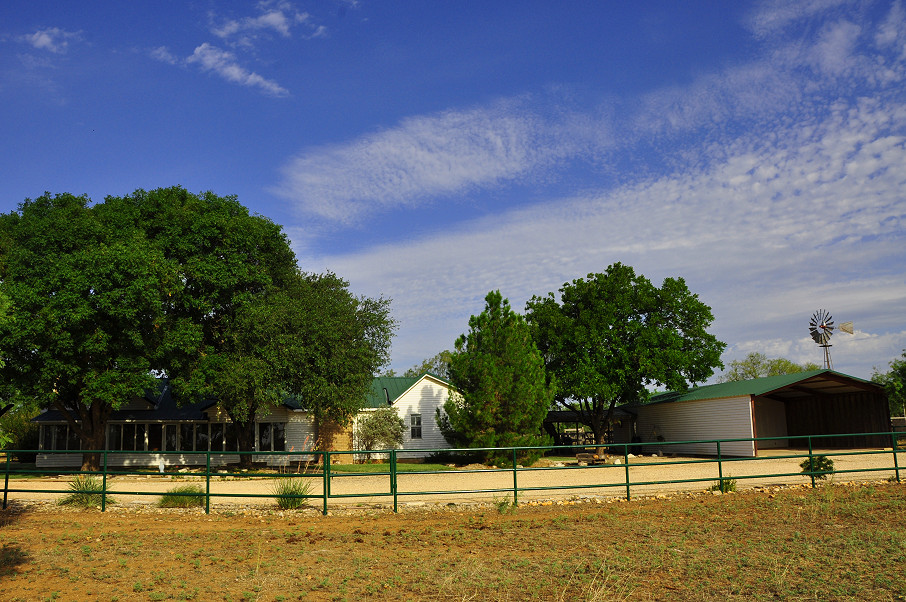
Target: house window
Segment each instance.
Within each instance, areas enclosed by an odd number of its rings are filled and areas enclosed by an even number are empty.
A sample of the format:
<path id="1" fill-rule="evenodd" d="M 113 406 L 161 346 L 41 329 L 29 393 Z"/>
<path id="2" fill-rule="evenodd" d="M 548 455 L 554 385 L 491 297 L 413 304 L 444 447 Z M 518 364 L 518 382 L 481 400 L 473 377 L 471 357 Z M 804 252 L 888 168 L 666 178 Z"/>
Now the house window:
<path id="1" fill-rule="evenodd" d="M 177 425 L 173 424 L 164 425 L 164 451 L 178 451 L 177 442 L 178 444 L 178 434 Z"/>
<path id="2" fill-rule="evenodd" d="M 68 425 L 43 425 L 43 434 L 42 449 L 47 451 L 56 450 L 66 450 L 68 438 Z M 78 446 L 71 448 L 78 449 Z"/>
<path id="3" fill-rule="evenodd" d="M 258 423 L 258 433 L 258 451 L 285 451 L 285 423 Z"/>
<path id="4" fill-rule="evenodd" d="M 190 423 L 181 423 L 179 426 L 180 434 L 179 451 L 193 451 L 194 435 L 194 424 Z"/>
<path id="5" fill-rule="evenodd" d="M 410 417 L 410 439 L 422 439 L 422 427 L 421 414 L 412 414 Z"/>
<path id="6" fill-rule="evenodd" d="M 208 451 L 209 447 L 209 424 L 195 424 L 195 451 Z"/>
<path id="7" fill-rule="evenodd" d="M 225 423 L 210 423 L 211 437 L 211 451 L 224 451 L 224 443 Z"/>
<path id="8" fill-rule="evenodd" d="M 107 433 L 107 450 L 122 450 L 122 440 L 123 424 L 108 424 Z"/>
<path id="9" fill-rule="evenodd" d="M 148 432 L 147 436 L 148 442 L 148 451 L 162 451 L 163 433 L 163 426 L 160 424 L 149 424 L 147 427 Z"/>

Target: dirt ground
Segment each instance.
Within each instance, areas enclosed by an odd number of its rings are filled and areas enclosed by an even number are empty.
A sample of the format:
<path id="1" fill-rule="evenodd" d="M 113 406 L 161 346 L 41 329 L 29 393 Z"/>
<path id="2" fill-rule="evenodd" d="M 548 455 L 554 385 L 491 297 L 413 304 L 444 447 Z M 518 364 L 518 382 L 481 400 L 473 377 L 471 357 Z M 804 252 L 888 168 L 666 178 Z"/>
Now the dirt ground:
<path id="1" fill-rule="evenodd" d="M 0 514 L 0 601 L 77 600 L 231 600 L 235 601 L 340 600 L 906 600 L 906 588 L 901 569 L 906 557 L 906 530 L 900 524 L 906 504 L 904 485 L 878 483 L 813 490 L 805 486 L 763 488 L 758 492 L 724 495 L 682 493 L 660 499 L 609 502 L 535 501 L 514 509 L 506 504 L 446 505 L 432 509 L 409 505 L 397 516 L 385 509 L 338 508 L 334 516 L 321 516 L 317 511 L 283 512 L 259 506 L 235 506 L 205 515 L 202 510 L 157 509 L 146 505 L 113 505 L 108 511 L 63 509 L 49 502 L 18 503 Z"/>

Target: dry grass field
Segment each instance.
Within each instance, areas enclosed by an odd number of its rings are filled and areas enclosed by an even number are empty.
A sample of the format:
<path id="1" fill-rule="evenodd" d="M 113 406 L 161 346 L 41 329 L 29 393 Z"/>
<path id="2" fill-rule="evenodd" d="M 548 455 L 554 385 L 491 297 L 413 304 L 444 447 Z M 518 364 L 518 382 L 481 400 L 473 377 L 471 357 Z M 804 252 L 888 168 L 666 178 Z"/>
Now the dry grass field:
<path id="1" fill-rule="evenodd" d="M 442 510 L 409 510 L 398 515 L 376 510 L 351 510 L 324 517 L 312 510 L 281 512 L 257 508 L 206 514 L 199 510 L 115 508 L 103 514 L 95 510 L 65 510 L 49 504 L 10 509 L 0 514 L 0 599 L 5 600 L 508 600 L 906 600 L 906 486 L 890 482 L 846 486 L 829 484 L 813 490 L 802 487 L 721 495 L 702 494 L 599 504 L 558 504 L 512 507 L 505 499 L 479 507 L 441 506 Z"/>

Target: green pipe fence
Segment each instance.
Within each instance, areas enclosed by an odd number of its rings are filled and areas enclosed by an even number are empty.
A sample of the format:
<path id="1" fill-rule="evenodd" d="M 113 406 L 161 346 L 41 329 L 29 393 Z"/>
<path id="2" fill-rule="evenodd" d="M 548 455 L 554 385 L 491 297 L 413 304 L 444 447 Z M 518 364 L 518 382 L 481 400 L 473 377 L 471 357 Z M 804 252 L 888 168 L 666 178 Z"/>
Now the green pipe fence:
<path id="1" fill-rule="evenodd" d="M 407 496 L 440 497 L 454 495 L 513 494 L 513 505 L 519 505 L 520 493 L 550 491 L 625 489 L 625 499 L 632 499 L 632 489 L 649 486 L 715 482 L 714 476 L 652 480 L 632 479 L 632 469 L 655 466 L 671 466 L 681 478 L 684 466 L 717 465 L 716 479 L 722 492 L 726 481 L 789 478 L 798 481 L 807 476 L 812 487 L 829 474 L 888 472 L 897 482 L 901 481 L 898 453 L 906 453 L 906 446 L 901 450 L 897 432 L 751 438 L 533 447 L 414 450 L 235 452 L 214 451 L 142 452 L 64 450 L 49 452 L 30 450 L 7 450 L 4 465 L 3 509 L 7 509 L 9 493 L 67 493 L 56 489 L 10 486 L 10 477 L 30 477 L 49 475 L 101 475 L 101 510 L 106 511 L 108 494 L 136 496 L 162 496 L 162 491 L 110 491 L 108 478 L 122 476 L 192 477 L 204 479 L 205 513 L 210 513 L 212 498 L 262 498 L 321 499 L 321 513 L 328 514 L 330 500 L 362 498 L 391 498 L 394 513 L 399 511 L 399 498 Z M 302 478 L 321 482 L 321 492 L 298 494 L 212 492 L 212 479 L 275 479 Z M 415 490 L 401 489 L 400 482 L 418 475 L 478 474 L 512 473 L 512 486 Z M 487 452 L 505 452 L 512 465 L 508 467 L 469 468 L 456 470 L 399 470 L 400 465 L 417 454 L 440 454 L 449 458 L 471 458 Z M 15 454 L 97 454 L 101 461 L 99 471 L 12 467 L 11 459 Z M 526 467 L 519 465 L 520 452 L 543 452 L 549 455 L 573 455 L 603 448 L 620 463 Z M 798 472 L 728 475 L 724 469 L 770 459 L 808 460 L 808 464 Z M 130 470 L 111 467 L 111 461 L 126 455 L 131 457 L 149 455 L 170 460 L 170 466 L 185 466 L 185 460 L 191 457 L 193 466 L 201 467 L 201 473 L 166 472 L 166 466 L 145 466 Z M 576 470 L 603 477 L 587 483 L 560 485 L 525 485 L 525 474 Z M 892 456 L 892 465 L 860 466 L 848 469 L 820 470 L 813 461 L 820 456 L 840 458 L 876 455 Z M 890 437 L 891 448 L 849 449 L 815 452 L 823 440 L 842 437 Z M 784 452 L 767 456 L 733 456 L 726 453 L 727 445 L 734 443 L 765 443 L 780 440 L 785 443 Z M 345 472 L 342 467 L 343 456 L 368 457 L 375 454 L 387 456 L 388 463 L 368 472 Z M 386 478 L 386 487 L 373 491 L 337 492 L 333 482 L 373 477 Z M 692 445 L 714 447 L 707 457 L 672 458 L 669 450 Z M 252 472 L 234 467 L 244 456 L 254 456 L 253 463 L 278 466 L 280 470 L 256 470 Z M 630 462 L 645 453 L 658 457 L 653 460 Z M 615 474 L 621 468 L 621 478 L 608 481 L 602 476 Z M 171 495 L 197 496 L 197 493 L 165 493 Z M 807 451 L 794 453 L 797 447 Z"/>

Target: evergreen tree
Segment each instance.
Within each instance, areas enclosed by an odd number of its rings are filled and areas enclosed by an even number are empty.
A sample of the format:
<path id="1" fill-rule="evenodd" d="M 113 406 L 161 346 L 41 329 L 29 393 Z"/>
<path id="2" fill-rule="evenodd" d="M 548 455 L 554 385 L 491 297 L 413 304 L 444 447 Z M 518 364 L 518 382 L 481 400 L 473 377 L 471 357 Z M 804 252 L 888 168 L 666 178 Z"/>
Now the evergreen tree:
<path id="1" fill-rule="evenodd" d="M 532 340 L 529 327 L 522 316 L 515 313 L 499 291 L 491 291 L 486 297 L 485 311 L 469 319 L 469 332 L 459 337 L 450 360 L 449 376 L 454 390 L 444 407 L 447 416 L 439 415 L 441 429 L 446 439 L 455 446 L 483 447 L 545 446 L 550 440 L 541 433 L 541 426 L 554 397 L 547 383 L 542 358 Z M 488 456 L 498 464 L 506 464 L 510 456 L 498 453 Z M 520 454 L 527 461 L 540 455 L 535 453 Z"/>

